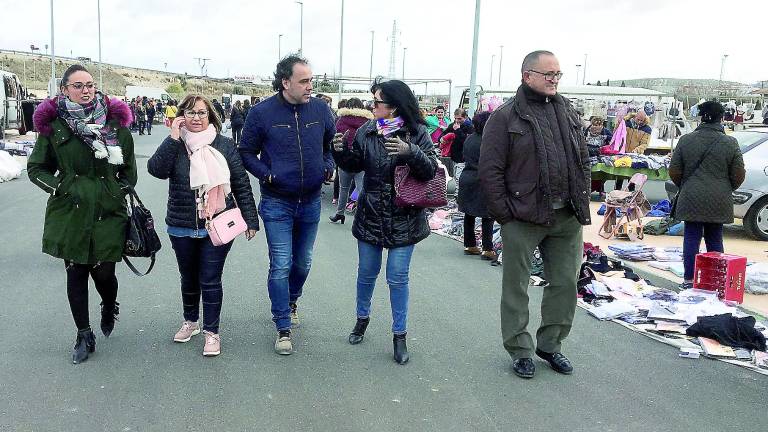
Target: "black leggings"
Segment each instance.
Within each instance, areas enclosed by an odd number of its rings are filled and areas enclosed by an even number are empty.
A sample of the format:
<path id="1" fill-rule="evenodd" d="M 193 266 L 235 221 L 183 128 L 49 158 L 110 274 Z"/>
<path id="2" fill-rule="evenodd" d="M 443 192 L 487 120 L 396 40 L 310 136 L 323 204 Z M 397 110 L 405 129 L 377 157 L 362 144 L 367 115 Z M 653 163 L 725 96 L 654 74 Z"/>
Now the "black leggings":
<path id="1" fill-rule="evenodd" d="M 86 264 L 77 264 L 65 260 L 67 279 L 67 293 L 73 318 L 79 331 L 90 327 L 88 303 L 88 275 L 93 279 L 96 289 L 105 305 L 111 305 L 116 302 L 118 287 L 118 282 L 115 273 L 115 262 L 105 262 L 94 265 Z"/>
<path id="2" fill-rule="evenodd" d="M 482 251 L 493 251 L 493 226 L 494 222 L 492 218 L 482 218 L 481 227 Z M 476 247 L 477 245 L 475 234 L 475 224 L 476 218 L 477 217 L 465 214 L 464 219 L 464 247 Z"/>

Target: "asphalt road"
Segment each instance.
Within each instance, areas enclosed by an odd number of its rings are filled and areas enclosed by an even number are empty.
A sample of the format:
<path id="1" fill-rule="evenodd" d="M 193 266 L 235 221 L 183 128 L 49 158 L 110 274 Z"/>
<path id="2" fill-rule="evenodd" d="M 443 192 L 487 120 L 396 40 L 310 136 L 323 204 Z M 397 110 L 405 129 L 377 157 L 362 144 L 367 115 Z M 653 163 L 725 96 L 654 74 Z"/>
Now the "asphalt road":
<path id="1" fill-rule="evenodd" d="M 558 375 L 538 360 L 536 378 L 526 381 L 512 375 L 510 359 L 500 343 L 499 317 L 501 269 L 462 254 L 461 244 L 434 235 L 417 246 L 412 265 L 408 344 L 412 361 L 403 367 L 393 363 L 387 289 L 382 274 L 375 297 L 371 324 L 362 345 L 350 346 L 345 340 L 354 323 L 356 247 L 349 225 L 329 225 L 330 196 L 326 194 L 312 272 L 300 304 L 302 327 L 294 332 L 295 354 L 284 358 L 273 353 L 275 332 L 270 316 L 266 284 L 268 256 L 263 232 L 250 242 L 237 238 L 225 268 L 221 356 L 202 358 L 202 338 L 183 345 L 170 341 L 182 320 L 178 270 L 166 235 L 161 235 L 164 246 L 153 274 L 139 279 L 119 265 L 121 316 L 109 340 L 97 333 L 97 351 L 85 364 L 71 365 L 70 352 L 75 333 L 66 298 L 63 263 L 39 252 L 46 195 L 24 178 L 0 185 L 0 315 L 4 324 L 0 344 L 0 431 L 404 431 L 766 431 L 768 418 L 765 402 L 768 377 L 717 361 L 681 359 L 674 349 L 613 324 L 597 321 L 578 309 L 572 334 L 563 347 L 577 369 L 572 376 Z M 146 174 L 146 160 L 163 137 L 158 126 L 153 136 L 136 137 L 140 171 L 138 190 L 162 233 L 167 184 Z M 531 288 L 532 332 L 539 321 L 540 289 Z M 98 329 L 98 295 L 91 289 L 91 322 Z"/>

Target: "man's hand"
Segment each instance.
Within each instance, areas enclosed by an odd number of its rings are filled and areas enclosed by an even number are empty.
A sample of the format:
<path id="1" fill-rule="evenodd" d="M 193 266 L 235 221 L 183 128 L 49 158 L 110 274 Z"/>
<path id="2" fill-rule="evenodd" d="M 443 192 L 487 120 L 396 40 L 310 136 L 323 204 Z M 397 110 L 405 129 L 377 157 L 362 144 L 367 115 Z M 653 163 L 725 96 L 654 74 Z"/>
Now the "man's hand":
<path id="1" fill-rule="evenodd" d="M 343 151 L 344 147 L 344 142 L 343 135 L 340 133 L 336 133 L 332 141 L 333 149 L 334 151 L 339 152 Z"/>

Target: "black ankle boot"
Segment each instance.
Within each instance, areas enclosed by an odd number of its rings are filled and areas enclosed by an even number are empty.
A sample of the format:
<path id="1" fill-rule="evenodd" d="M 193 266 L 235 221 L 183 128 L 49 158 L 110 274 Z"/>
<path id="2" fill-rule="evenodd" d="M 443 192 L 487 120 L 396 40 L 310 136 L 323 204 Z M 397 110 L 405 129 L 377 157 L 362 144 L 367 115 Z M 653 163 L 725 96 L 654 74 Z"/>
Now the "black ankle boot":
<path id="1" fill-rule="evenodd" d="M 407 350 L 406 339 L 406 334 L 395 334 L 393 338 L 394 355 L 394 359 L 398 364 L 402 365 L 406 364 L 409 360 L 409 355 Z"/>
<path id="2" fill-rule="evenodd" d="M 343 214 L 336 214 L 328 218 L 332 223 L 336 223 L 339 222 L 342 224 L 346 223 L 345 222 L 345 215 Z"/>
<path id="3" fill-rule="evenodd" d="M 78 331 L 76 340 L 72 355 L 73 364 L 78 364 L 88 359 L 89 353 L 93 353 L 95 350 L 95 336 L 90 327 L 86 329 Z"/>
<path id="4" fill-rule="evenodd" d="M 119 308 L 119 303 L 115 302 L 112 306 L 105 305 L 102 301 L 101 306 L 101 328 L 104 336 L 109 337 L 114 328 L 115 321 L 118 320 Z"/>
<path id="5" fill-rule="evenodd" d="M 353 345 L 361 343 L 363 340 L 365 332 L 370 320 L 369 318 L 357 318 L 356 324 L 353 330 L 349 336 L 349 343 Z"/>

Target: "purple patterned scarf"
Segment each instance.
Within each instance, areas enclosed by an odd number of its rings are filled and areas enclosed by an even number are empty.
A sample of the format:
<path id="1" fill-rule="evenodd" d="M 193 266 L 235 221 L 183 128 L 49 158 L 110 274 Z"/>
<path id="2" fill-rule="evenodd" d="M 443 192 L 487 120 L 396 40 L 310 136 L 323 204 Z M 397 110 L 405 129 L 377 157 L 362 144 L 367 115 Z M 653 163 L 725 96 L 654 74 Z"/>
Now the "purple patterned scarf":
<path id="1" fill-rule="evenodd" d="M 107 124 L 107 108 L 103 93 L 96 92 L 94 99 L 86 104 L 78 104 L 63 96 L 59 96 L 57 100 L 57 109 L 59 117 L 67 124 L 74 134 L 80 138 L 94 153 L 95 157 L 99 159 L 108 158 L 109 163 L 117 165 L 123 165 L 122 150 L 117 140 L 116 130 Z"/>

